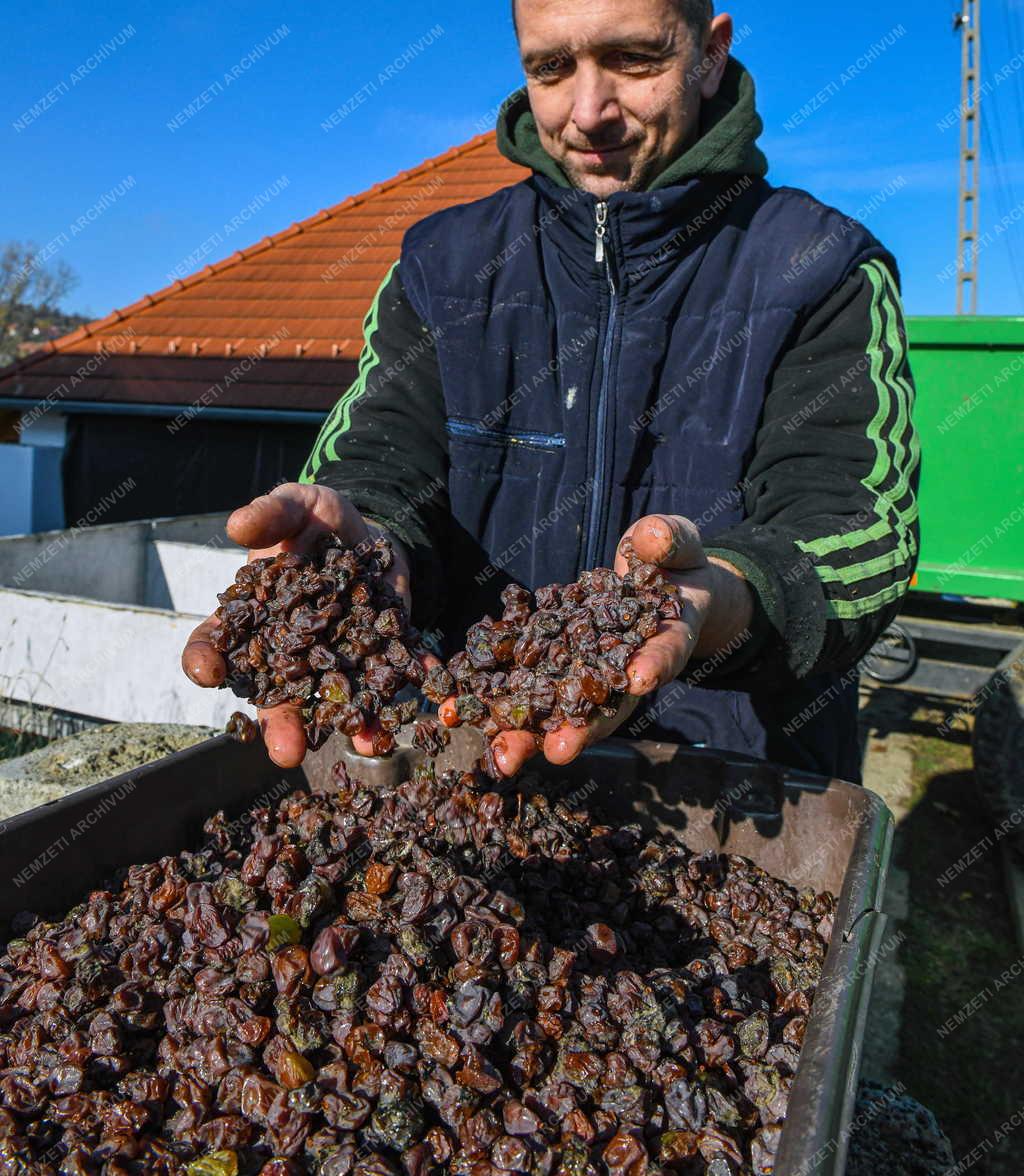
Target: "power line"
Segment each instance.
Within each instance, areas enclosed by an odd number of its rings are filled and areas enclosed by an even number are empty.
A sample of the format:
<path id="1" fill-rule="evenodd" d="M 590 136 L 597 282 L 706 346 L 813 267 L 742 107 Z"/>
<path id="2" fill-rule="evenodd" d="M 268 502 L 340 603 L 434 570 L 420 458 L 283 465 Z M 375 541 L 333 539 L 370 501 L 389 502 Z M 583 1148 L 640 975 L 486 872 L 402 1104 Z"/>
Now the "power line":
<path id="1" fill-rule="evenodd" d="M 980 159 L 980 78 L 981 0 L 963 0 L 963 10 L 954 20 L 954 29 L 960 31 L 962 39 L 961 90 L 960 180 L 958 210 L 957 306 L 957 314 L 965 313 L 966 297 L 969 291 L 970 313 L 977 313 L 978 287 L 978 246 Z"/>
<path id="2" fill-rule="evenodd" d="M 1020 62 L 1016 69 L 1024 68 L 1024 19 L 1019 8 L 1012 1 L 1005 6 L 1007 39 L 1010 45 L 1010 60 Z M 1024 95 L 1021 84 L 1015 83 L 1010 88 L 1015 100 L 1014 105 L 1017 117 L 1019 140 L 1024 145 Z"/>
<path id="3" fill-rule="evenodd" d="M 1010 229 L 1014 217 L 1019 218 L 1024 206 L 1024 201 L 1018 199 L 1016 184 L 1012 172 L 1013 161 L 1006 151 L 1000 104 L 990 97 L 995 92 L 991 89 L 982 126 L 982 133 L 986 155 L 994 175 L 996 198 L 1003 215 L 1004 222 Z M 1019 295 L 1024 301 L 1024 259 L 1017 253 L 1021 247 L 1015 235 L 1009 231 L 1006 242 L 1006 257 Z M 1017 27 L 1012 21 L 1019 15 L 1011 8 L 1007 8 L 1006 34 L 1012 60 L 1024 60 L 1018 49 Z M 1014 94 L 1014 104 L 1019 142 L 1024 143 L 1024 105 L 1019 85 L 1013 83 L 1010 87 Z M 985 75 L 991 78 L 995 76 L 989 67 L 991 53 L 990 42 L 987 37 L 982 54 Z M 1004 160 L 1008 168 L 1004 172 Z"/>
<path id="4" fill-rule="evenodd" d="M 982 129 L 986 152 L 995 175 L 995 192 L 1003 218 L 1009 227 L 1012 222 L 1014 210 L 1020 210 L 1024 202 L 1015 203 L 1015 194 L 1009 179 L 1004 176 L 998 153 L 993 141 L 993 136 L 989 129 L 990 120 L 986 120 Z M 1008 231 L 1006 237 L 1007 250 L 1006 255 L 1010 270 L 1019 295 L 1024 303 L 1024 265 L 1017 253 L 1018 242 L 1013 233 Z"/>

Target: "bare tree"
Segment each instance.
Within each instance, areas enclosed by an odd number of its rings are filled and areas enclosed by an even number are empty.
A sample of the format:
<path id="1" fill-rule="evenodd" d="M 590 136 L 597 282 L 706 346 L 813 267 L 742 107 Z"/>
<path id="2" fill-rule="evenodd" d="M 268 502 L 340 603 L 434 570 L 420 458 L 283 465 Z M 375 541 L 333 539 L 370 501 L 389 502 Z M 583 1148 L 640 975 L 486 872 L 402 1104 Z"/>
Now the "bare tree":
<path id="1" fill-rule="evenodd" d="M 41 251 L 31 242 L 10 241 L 0 249 L 0 366 L 18 359 L 20 344 L 31 341 L 33 328 L 49 325 L 47 320 L 62 321 L 65 317 L 57 310 L 57 305 L 78 283 L 77 275 L 64 261 L 49 263 L 41 257 Z"/>

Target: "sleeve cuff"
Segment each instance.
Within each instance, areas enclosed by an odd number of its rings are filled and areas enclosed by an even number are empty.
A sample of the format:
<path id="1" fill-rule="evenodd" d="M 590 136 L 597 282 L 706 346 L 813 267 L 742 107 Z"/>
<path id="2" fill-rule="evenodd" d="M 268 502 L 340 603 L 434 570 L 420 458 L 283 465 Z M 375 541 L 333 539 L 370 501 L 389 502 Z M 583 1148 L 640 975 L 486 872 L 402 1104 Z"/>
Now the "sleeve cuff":
<path id="1" fill-rule="evenodd" d="M 773 541 L 766 538 L 760 542 L 752 538 L 750 544 L 728 543 L 705 548 L 707 554 L 732 564 L 743 574 L 752 589 L 754 600 L 754 615 L 751 627 L 751 637 L 735 655 L 724 663 L 715 677 L 716 683 L 745 687 L 802 675 L 816 660 L 822 637 L 814 615 L 807 616 L 794 627 L 789 619 L 814 611 L 806 602 L 803 610 L 797 609 L 775 564 L 757 549 Z"/>

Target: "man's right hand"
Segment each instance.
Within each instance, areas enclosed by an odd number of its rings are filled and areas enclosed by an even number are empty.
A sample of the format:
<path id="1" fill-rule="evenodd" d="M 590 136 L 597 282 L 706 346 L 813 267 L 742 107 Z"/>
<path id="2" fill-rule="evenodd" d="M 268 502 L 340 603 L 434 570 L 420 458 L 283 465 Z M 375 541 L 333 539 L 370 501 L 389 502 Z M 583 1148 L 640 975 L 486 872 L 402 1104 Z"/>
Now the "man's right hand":
<path id="1" fill-rule="evenodd" d="M 283 552 L 311 553 L 321 535 L 335 533 L 350 547 L 381 534 L 380 528 L 366 521 L 341 494 L 324 486 L 286 483 L 230 514 L 226 529 L 230 539 L 248 549 L 249 561 Z M 270 758 L 283 769 L 300 765 L 306 752 L 306 739 L 299 705 L 284 704 L 258 711 L 259 723 Z M 191 680 L 202 687 L 219 687 L 225 680 L 228 670 L 222 655 L 211 645 L 210 636 L 218 621 L 212 615 L 194 630 L 182 654 L 182 667 Z M 392 538 L 395 559 L 386 579 L 410 608 L 408 560 L 400 545 Z M 360 754 L 372 754 L 371 738 L 365 733 L 353 737 L 353 744 Z"/>

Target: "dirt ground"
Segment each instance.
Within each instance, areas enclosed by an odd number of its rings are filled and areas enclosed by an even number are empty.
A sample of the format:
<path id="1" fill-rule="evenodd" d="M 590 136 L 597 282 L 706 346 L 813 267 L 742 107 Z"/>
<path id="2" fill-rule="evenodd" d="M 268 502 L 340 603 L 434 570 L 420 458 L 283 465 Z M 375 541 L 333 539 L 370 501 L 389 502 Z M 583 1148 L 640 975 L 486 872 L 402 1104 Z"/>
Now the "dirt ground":
<path id="1" fill-rule="evenodd" d="M 972 769 L 969 716 L 958 716 L 944 735 L 943 725 L 958 708 L 933 704 L 895 689 L 878 689 L 866 695 L 861 714 L 865 751 L 865 783 L 885 798 L 898 821 L 887 908 L 892 913 L 885 939 L 901 934 L 896 951 L 879 963 L 863 1068 L 864 1076 L 906 1085 L 907 1093 L 931 1110 L 950 1139 L 960 1172 L 971 1171 L 979 1176 L 1015 1176 L 1024 1170 L 1024 947 L 1018 943 L 1004 873 L 1001 836 L 976 795 Z"/>

